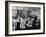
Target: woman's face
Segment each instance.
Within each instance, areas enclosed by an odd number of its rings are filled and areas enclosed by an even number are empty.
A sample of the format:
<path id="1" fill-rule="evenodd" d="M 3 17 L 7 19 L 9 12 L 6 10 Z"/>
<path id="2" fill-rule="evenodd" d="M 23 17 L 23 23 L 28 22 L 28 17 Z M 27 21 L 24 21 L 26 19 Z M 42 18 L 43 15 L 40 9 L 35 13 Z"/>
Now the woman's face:
<path id="1" fill-rule="evenodd" d="M 20 14 L 17 16 L 20 17 Z"/>
<path id="2" fill-rule="evenodd" d="M 31 18 L 31 21 L 35 20 L 33 19 L 35 18 Z"/>
<path id="3" fill-rule="evenodd" d="M 29 16 L 28 19 L 29 20 L 30 20 Z"/>

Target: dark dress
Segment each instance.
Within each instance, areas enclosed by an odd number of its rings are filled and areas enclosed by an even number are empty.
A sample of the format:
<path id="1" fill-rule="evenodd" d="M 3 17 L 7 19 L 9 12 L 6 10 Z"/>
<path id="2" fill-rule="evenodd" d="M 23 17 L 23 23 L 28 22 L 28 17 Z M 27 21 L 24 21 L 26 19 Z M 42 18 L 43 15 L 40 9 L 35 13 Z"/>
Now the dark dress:
<path id="1" fill-rule="evenodd" d="M 33 29 L 40 29 L 40 19 L 37 23 L 37 16 L 35 16 L 34 20 L 32 24 L 33 24 Z M 35 24 L 39 23 L 38 24 L 38 25 Z"/>
<path id="2" fill-rule="evenodd" d="M 17 22 L 16 30 L 20 30 L 20 22 Z"/>

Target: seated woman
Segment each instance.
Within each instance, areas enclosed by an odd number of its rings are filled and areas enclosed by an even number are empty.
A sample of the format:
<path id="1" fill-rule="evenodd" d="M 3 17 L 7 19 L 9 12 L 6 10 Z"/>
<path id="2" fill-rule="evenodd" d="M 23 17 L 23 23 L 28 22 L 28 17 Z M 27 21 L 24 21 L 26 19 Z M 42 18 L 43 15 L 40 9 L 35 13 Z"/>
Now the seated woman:
<path id="1" fill-rule="evenodd" d="M 32 19 L 31 21 L 30 17 L 27 17 L 26 25 L 26 29 L 32 29 Z"/>
<path id="2" fill-rule="evenodd" d="M 25 22 L 26 20 L 22 18 L 20 24 L 20 29 L 25 29 Z"/>
<path id="3" fill-rule="evenodd" d="M 33 29 L 39 29 L 40 27 L 40 18 L 39 21 L 36 15 L 35 14 L 34 20 L 32 24 L 33 26 L 32 25 Z"/>

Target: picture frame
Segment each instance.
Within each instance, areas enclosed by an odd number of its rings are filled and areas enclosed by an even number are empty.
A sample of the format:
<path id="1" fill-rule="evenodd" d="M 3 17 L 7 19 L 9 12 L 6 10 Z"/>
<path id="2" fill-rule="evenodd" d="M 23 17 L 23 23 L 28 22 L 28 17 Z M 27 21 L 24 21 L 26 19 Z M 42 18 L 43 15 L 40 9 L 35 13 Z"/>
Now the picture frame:
<path id="1" fill-rule="evenodd" d="M 24 2 L 24 1 L 5 1 L 5 36 L 18 36 L 18 35 L 35 35 L 35 34 L 45 34 L 45 3 L 41 3 L 41 2 Z M 40 24 L 38 23 L 38 25 L 34 23 L 32 23 L 31 27 L 28 23 L 26 25 L 24 23 L 21 24 L 22 25 L 22 27 L 19 26 L 21 21 L 23 22 L 23 20 L 25 19 L 25 21 L 24 22 L 27 21 L 26 19 L 28 19 L 28 17 L 31 19 L 32 18 L 32 19 L 35 18 L 35 16 L 40 19 Z M 19 15 L 16 15 L 17 14 L 17 12 L 20 12 L 21 13 L 23 12 L 23 13 L 20 18 L 22 17 L 22 20 L 20 19 L 19 20 L 21 20 L 21 21 L 17 22 L 17 24 L 18 26 L 16 26 L 16 24 L 15 24 L 15 27 L 12 28 L 12 26 L 14 26 L 14 21 L 18 20 Z M 23 14 L 25 15 L 24 19 L 23 18 L 22 16 Z M 35 13 L 32 12 L 35 11 Z M 38 20 L 35 20 L 35 22 Z M 30 24 L 32 21 L 30 21 Z M 20 27 L 21 29 L 19 29 Z M 14 28 L 15 28 L 15 31 Z M 19 25 L 18 24 L 19 23 Z M 24 25 L 24 27 L 23 26 Z M 30 12 L 30 13 L 29 12 Z M 18 13 L 19 14 L 19 13 Z M 29 13 L 29 14 L 28 13 Z M 31 14 L 30 13 L 31 13 Z M 28 14 L 28 15 L 27 15 Z M 30 15 L 29 14 L 30 14 Z M 14 16 L 15 16 L 15 17 Z M 31 18 L 30 18 L 31 17 Z M 17 19 L 16 19 L 17 18 Z M 15 19 L 15 20 L 14 19 Z M 14 20 L 14 21 L 13 20 Z M 22 25 L 23 24 L 23 25 Z M 35 25 L 34 25 L 35 24 Z M 28 25 L 29 25 L 29 26 Z M 15 27 L 16 27 L 16 28 Z M 25 28 L 25 29 L 24 29 Z"/>

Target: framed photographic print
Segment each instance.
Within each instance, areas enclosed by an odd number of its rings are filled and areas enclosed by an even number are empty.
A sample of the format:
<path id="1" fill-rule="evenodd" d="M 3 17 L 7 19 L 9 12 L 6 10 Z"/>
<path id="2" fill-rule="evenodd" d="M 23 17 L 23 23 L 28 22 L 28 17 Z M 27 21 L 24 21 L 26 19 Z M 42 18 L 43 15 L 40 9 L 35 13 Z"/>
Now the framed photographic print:
<path id="1" fill-rule="evenodd" d="M 5 34 L 6 36 L 10 36 L 23 35 L 29 35 L 40 34 L 44 34 L 45 32 L 45 3 L 35 2 L 29 2 L 15 1 L 5 1 Z"/>

